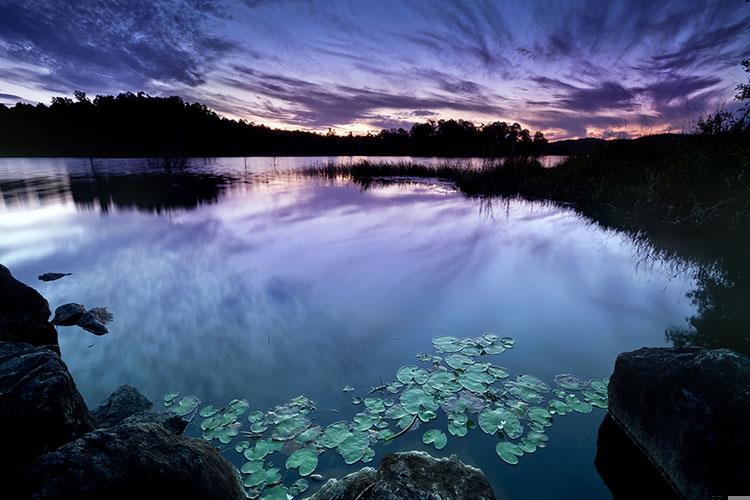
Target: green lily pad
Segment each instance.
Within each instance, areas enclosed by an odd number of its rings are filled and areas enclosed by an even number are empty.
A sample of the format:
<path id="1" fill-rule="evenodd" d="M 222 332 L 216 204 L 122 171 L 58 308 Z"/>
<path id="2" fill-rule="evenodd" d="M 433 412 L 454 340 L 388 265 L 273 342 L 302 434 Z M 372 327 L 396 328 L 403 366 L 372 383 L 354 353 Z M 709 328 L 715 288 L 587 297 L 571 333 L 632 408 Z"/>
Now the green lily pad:
<path id="1" fill-rule="evenodd" d="M 262 484 L 266 484 L 270 485 L 279 483 L 281 479 L 281 475 L 278 468 L 271 468 L 269 469 L 262 469 L 256 472 L 247 475 L 243 482 L 244 486 L 249 487 L 257 486 Z"/>
<path id="2" fill-rule="evenodd" d="M 422 439 L 423 443 L 428 444 L 433 444 L 437 450 L 443 449 L 447 443 L 447 437 L 443 431 L 436 429 L 430 429 L 424 433 Z"/>
<path id="3" fill-rule="evenodd" d="M 262 460 L 268 455 L 280 450 L 283 445 L 282 443 L 264 439 L 256 442 L 255 446 L 244 451 L 244 455 L 246 459 L 251 461 L 256 460 Z"/>
<path id="4" fill-rule="evenodd" d="M 506 348 L 511 348 L 515 345 L 516 341 L 512 337 L 508 337 L 506 336 L 499 339 L 500 343 Z"/>
<path id="5" fill-rule="evenodd" d="M 576 376 L 572 374 L 560 374 L 555 377 L 555 383 L 560 387 L 566 390 L 570 390 L 575 391 L 583 389 L 585 385 L 584 381 L 583 381 Z"/>
<path id="6" fill-rule="evenodd" d="M 308 476 L 317 468 L 318 462 L 318 455 L 316 450 L 306 448 L 302 448 L 292 453 L 288 458 L 285 465 L 287 469 L 298 469 L 300 476 Z"/>
<path id="7" fill-rule="evenodd" d="M 590 403 L 580 400 L 575 396 L 569 393 L 566 397 L 564 402 L 572 409 L 577 412 L 586 414 L 592 412 L 592 406 Z"/>
<path id="8" fill-rule="evenodd" d="M 372 448 L 368 447 L 363 456 L 361 460 L 363 463 L 367 463 L 371 461 L 375 456 L 375 452 Z"/>
<path id="9" fill-rule="evenodd" d="M 530 432 L 522 438 L 519 444 L 520 448 L 526 453 L 534 453 L 538 447 L 544 447 L 549 438 L 546 434 L 537 432 Z"/>
<path id="10" fill-rule="evenodd" d="M 458 353 L 452 354 L 445 357 L 445 361 L 447 365 L 455 369 L 460 370 L 465 370 L 469 366 L 476 362 L 472 357 L 463 354 Z"/>
<path id="11" fill-rule="evenodd" d="M 572 410 L 569 405 L 562 401 L 555 399 L 548 402 L 548 409 L 550 413 L 555 414 L 564 415 L 568 413 Z"/>
<path id="12" fill-rule="evenodd" d="M 417 387 L 413 387 L 403 392 L 400 398 L 401 405 L 406 412 L 413 415 L 418 413 L 422 410 L 428 410 L 435 411 L 438 409 L 439 405 L 435 397 L 426 393 L 423 389 Z"/>
<path id="13" fill-rule="evenodd" d="M 352 433 L 337 446 L 337 450 L 347 464 L 353 464 L 362 458 L 369 447 L 370 441 L 369 434 L 362 432 Z"/>
<path id="14" fill-rule="evenodd" d="M 426 385 L 441 394 L 447 396 L 460 391 L 462 387 L 457 380 L 457 376 L 452 372 L 441 370 L 435 372 L 430 375 L 426 383 Z"/>
<path id="15" fill-rule="evenodd" d="M 243 453 L 245 449 L 249 448 L 251 444 L 247 441 L 243 440 L 243 441 L 238 442 L 235 447 L 235 451 L 239 453 Z"/>
<path id="16" fill-rule="evenodd" d="M 183 416 L 187 415 L 197 409 L 200 403 L 200 401 L 197 397 L 193 396 L 185 396 L 178 402 L 174 405 L 170 407 L 170 411 L 179 416 Z"/>
<path id="17" fill-rule="evenodd" d="M 282 485 L 276 485 L 263 491 L 260 497 L 260 500 L 287 500 L 291 497 L 291 493 L 289 489 Z"/>
<path id="18" fill-rule="evenodd" d="M 449 421 L 447 428 L 448 428 L 449 433 L 457 437 L 461 437 L 465 436 L 468 432 L 467 424 L 465 423 L 462 424 L 454 421 Z"/>
<path id="19" fill-rule="evenodd" d="M 309 484 L 307 480 L 300 478 L 293 483 L 289 489 L 289 493 L 293 496 L 297 496 L 302 494 L 309 488 Z"/>
<path id="20" fill-rule="evenodd" d="M 533 407 L 528 409 L 527 416 L 528 419 L 541 425 L 547 427 L 552 425 L 552 415 L 547 409 L 539 407 Z"/>
<path id="21" fill-rule="evenodd" d="M 210 417 L 216 414 L 219 410 L 220 409 L 215 408 L 211 405 L 207 405 L 200 410 L 199 415 L 200 416 L 204 418 Z"/>
<path id="22" fill-rule="evenodd" d="M 443 336 L 432 339 L 432 343 L 435 349 L 441 352 L 448 353 L 459 352 L 463 347 L 461 340 L 455 337 L 449 336 Z"/>
<path id="23" fill-rule="evenodd" d="M 252 460 L 247 462 L 241 467 L 240 472 L 244 474 L 251 474 L 259 472 L 264 469 L 263 460 Z"/>
<path id="24" fill-rule="evenodd" d="M 164 396 L 163 400 L 164 402 L 164 406 L 170 406 L 175 403 L 180 394 L 175 392 L 174 393 L 170 393 Z"/>
<path id="25" fill-rule="evenodd" d="M 478 394 L 482 394 L 487 392 L 491 383 L 494 382 L 494 377 L 486 372 L 474 371 L 468 370 L 458 375 L 458 381 L 465 389 Z"/>
<path id="26" fill-rule="evenodd" d="M 362 404 L 363 400 L 361 397 L 357 396 L 356 396 L 352 398 L 352 403 L 356 405 Z"/>
<path id="27" fill-rule="evenodd" d="M 400 404 L 394 405 L 388 408 L 384 414 L 384 417 L 390 419 L 399 419 L 409 414 L 404 409 Z"/>
<path id="28" fill-rule="evenodd" d="M 264 432 L 269 428 L 268 424 L 262 422 L 258 422 L 251 425 L 250 429 L 253 433 L 258 434 L 260 434 Z"/>
<path id="29" fill-rule="evenodd" d="M 367 398 L 364 400 L 364 404 L 368 412 L 373 413 L 383 413 L 385 410 L 385 405 L 383 400 L 379 398 Z"/>
<path id="30" fill-rule="evenodd" d="M 426 382 L 428 375 L 424 369 L 410 365 L 401 367 L 397 372 L 396 377 L 398 381 L 404 384 L 410 384 L 412 381 L 420 385 Z"/>
<path id="31" fill-rule="evenodd" d="M 311 424 L 310 420 L 303 416 L 299 415 L 282 421 L 278 423 L 273 433 L 273 438 L 277 440 L 284 441 L 291 439 L 295 437 L 308 428 Z"/>
<path id="32" fill-rule="evenodd" d="M 369 415 L 364 413 L 358 413 L 353 417 L 354 425 L 354 430 L 359 431 L 365 431 L 369 429 L 373 426 L 374 422 L 373 418 Z"/>
<path id="33" fill-rule="evenodd" d="M 323 432 L 317 441 L 319 446 L 327 448 L 335 448 L 352 434 L 349 429 L 348 422 L 341 421 L 329 425 L 324 428 Z"/>
<path id="34" fill-rule="evenodd" d="M 505 441 L 500 441 L 496 446 L 496 452 L 499 457 L 504 461 L 509 464 L 514 465 L 518 463 L 518 457 L 523 455 L 523 450 L 519 446 L 514 443 Z"/>
<path id="35" fill-rule="evenodd" d="M 299 434 L 294 440 L 300 443 L 305 444 L 314 441 L 319 437 L 322 432 L 322 428 L 318 425 L 311 427 Z"/>
<path id="36" fill-rule="evenodd" d="M 247 418 L 248 422 L 253 423 L 257 423 L 262 421 L 264 416 L 263 412 L 259 411 L 255 411 L 251 413 L 250 413 Z"/>
<path id="37" fill-rule="evenodd" d="M 418 418 L 423 422 L 427 422 L 436 418 L 437 416 L 435 412 L 431 410 L 423 410 L 418 413 Z"/>
<path id="38" fill-rule="evenodd" d="M 523 432 L 523 428 L 517 416 L 510 410 L 503 408 L 484 409 L 479 415 L 478 420 L 480 428 L 486 433 L 492 435 L 499 430 L 502 430 L 509 438 L 514 439 L 521 436 Z"/>

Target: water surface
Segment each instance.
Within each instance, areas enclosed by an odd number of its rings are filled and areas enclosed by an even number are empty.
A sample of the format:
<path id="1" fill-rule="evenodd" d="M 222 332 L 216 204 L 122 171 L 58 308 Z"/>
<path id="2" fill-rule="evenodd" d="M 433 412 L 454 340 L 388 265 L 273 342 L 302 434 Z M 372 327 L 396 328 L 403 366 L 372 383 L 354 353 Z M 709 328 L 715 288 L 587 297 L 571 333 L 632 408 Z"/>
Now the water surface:
<path id="1" fill-rule="evenodd" d="M 155 402 L 171 390 L 200 396 L 204 402 L 220 405 L 235 397 L 247 397 L 253 409 L 266 409 L 302 393 L 318 403 L 317 420 L 323 424 L 349 417 L 358 410 L 340 389 L 349 384 L 364 396 L 371 387 L 391 380 L 399 366 L 416 363 L 415 354 L 431 350 L 430 339 L 439 335 L 474 336 L 490 331 L 516 338 L 517 345 L 496 360 L 515 374 L 530 373 L 550 382 L 555 374 L 570 372 L 589 378 L 609 377 L 617 354 L 643 346 L 666 345 L 664 329 L 681 324 L 694 310 L 684 295 L 693 287 L 690 275 L 673 262 L 644 260 L 645 253 L 628 236 L 603 229 L 567 207 L 516 200 L 482 201 L 465 197 L 443 182 L 400 183 L 363 189 L 349 182 L 324 180 L 287 172 L 291 168 L 343 158 L 242 158 L 194 161 L 186 168 L 169 169 L 142 160 L 0 159 L 0 261 L 47 297 L 52 308 L 67 302 L 107 307 L 116 315 L 108 335 L 97 338 L 76 328 L 60 328 L 61 352 L 89 406 L 95 406 L 120 384 L 133 384 Z M 605 413 L 596 409 L 592 414 L 560 416 L 551 427 L 549 447 L 524 457 L 518 466 L 505 465 L 494 453 L 495 439 L 476 431 L 461 439 L 450 436 L 447 448 L 433 454 L 455 454 L 486 471 L 499 498 L 606 498 L 610 496 L 595 469 L 596 433 Z M 421 443 L 422 429 L 376 449 L 377 455 L 401 449 L 429 449 Z M 321 461 L 320 472 L 331 477 L 353 470 L 334 458 Z M 35 276 L 50 271 L 75 273 L 61 280 L 43 284 Z"/>

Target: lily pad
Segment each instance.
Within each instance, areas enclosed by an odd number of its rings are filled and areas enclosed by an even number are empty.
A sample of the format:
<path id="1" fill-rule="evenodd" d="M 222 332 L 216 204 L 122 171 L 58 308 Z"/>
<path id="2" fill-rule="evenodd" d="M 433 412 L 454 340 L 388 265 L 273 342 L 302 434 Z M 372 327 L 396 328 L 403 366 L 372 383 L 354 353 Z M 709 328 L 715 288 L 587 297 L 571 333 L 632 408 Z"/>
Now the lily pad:
<path id="1" fill-rule="evenodd" d="M 547 409 L 539 407 L 533 407 L 528 410 L 527 414 L 527 418 L 532 421 L 537 423 L 545 427 L 552 426 L 552 415 Z"/>
<path id="2" fill-rule="evenodd" d="M 428 410 L 435 411 L 438 409 L 439 405 L 434 396 L 427 394 L 422 388 L 414 387 L 404 391 L 400 398 L 401 405 L 406 412 L 413 415 L 418 413 L 422 410 Z"/>
<path id="3" fill-rule="evenodd" d="M 475 371 L 471 371 L 470 370 L 459 374 L 458 379 L 459 383 L 465 388 L 470 391 L 478 394 L 482 394 L 487 392 L 491 383 L 494 382 L 494 377 L 487 372 Z"/>
<path id="4" fill-rule="evenodd" d="M 247 420 L 252 423 L 256 423 L 261 422 L 264 416 L 263 412 L 259 411 L 254 411 L 248 415 Z"/>
<path id="5" fill-rule="evenodd" d="M 503 431 L 509 438 L 514 439 L 520 437 L 523 432 L 523 428 L 517 416 L 510 410 L 503 408 L 484 409 L 479 415 L 478 420 L 480 428 L 486 433 L 492 435 L 499 430 Z"/>
<path id="6" fill-rule="evenodd" d="M 369 429 L 373 426 L 374 422 L 373 418 L 371 416 L 364 413 L 358 413 L 353 417 L 354 425 L 354 430 L 359 431 L 365 431 Z"/>
<path id="7" fill-rule="evenodd" d="M 262 469 L 256 472 L 248 474 L 242 483 L 247 487 L 251 487 L 266 484 L 270 485 L 279 483 L 281 479 L 281 475 L 278 468 L 271 468 L 269 469 Z"/>
<path id="8" fill-rule="evenodd" d="M 277 440 L 284 441 L 291 439 L 295 437 L 308 428 L 311 424 L 310 420 L 303 416 L 299 415 L 282 421 L 277 425 L 273 433 L 273 438 Z"/>
<path id="9" fill-rule="evenodd" d="M 282 443 L 264 439 L 257 441 L 254 447 L 246 449 L 244 453 L 245 458 L 250 461 L 263 459 L 268 455 L 280 450 L 283 445 Z"/>
<path id="10" fill-rule="evenodd" d="M 264 469 L 263 460 L 252 460 L 247 462 L 241 467 L 240 472 L 244 474 L 251 474 L 256 473 Z"/>
<path id="11" fill-rule="evenodd" d="M 363 463 L 367 463 L 371 461 L 375 456 L 375 451 L 371 448 L 368 447 L 363 456 L 361 460 L 362 460 Z"/>
<path id="12" fill-rule="evenodd" d="M 385 410 L 385 405 L 383 400 L 379 398 L 367 398 L 364 400 L 364 404 L 368 412 L 373 413 L 383 413 Z"/>
<path id="13" fill-rule="evenodd" d="M 349 429 L 348 422 L 341 421 L 329 425 L 324 428 L 323 432 L 317 441 L 319 446 L 327 448 L 335 448 L 352 434 Z"/>
<path id="14" fill-rule="evenodd" d="M 278 485 L 264 490 L 260 497 L 260 500 L 288 500 L 291 495 L 291 491 L 283 485 Z"/>
<path id="15" fill-rule="evenodd" d="M 432 343 L 435 349 L 441 352 L 448 353 L 459 352 L 464 347 L 460 339 L 450 336 L 443 336 L 432 339 Z"/>
<path id="16" fill-rule="evenodd" d="M 523 455 L 523 451 L 517 444 L 510 442 L 504 441 L 500 441 L 496 446 L 496 453 L 501 459 L 507 463 L 514 465 L 518 463 L 518 457 Z"/>
<path id="17" fill-rule="evenodd" d="M 445 357 L 445 361 L 447 365 L 455 369 L 460 370 L 464 370 L 470 365 L 474 364 L 476 361 L 469 356 L 459 353 L 455 353 L 457 354 L 452 354 Z"/>
<path id="18" fill-rule="evenodd" d="M 568 413 L 572 410 L 570 406 L 564 402 L 556 399 L 553 399 L 548 404 L 548 411 L 553 414 L 564 415 Z"/>
<path id="19" fill-rule="evenodd" d="M 397 372 L 396 377 L 398 381 L 404 384 L 410 384 L 412 381 L 420 385 L 426 382 L 428 375 L 426 371 L 422 368 L 410 365 L 401 367 Z"/>
<path id="20" fill-rule="evenodd" d="M 534 453 L 538 447 L 544 447 L 549 438 L 546 434 L 537 432 L 530 432 L 522 438 L 519 445 L 522 450 L 527 453 Z"/>
<path id="21" fill-rule="evenodd" d="M 210 417 L 216 414 L 219 410 L 220 409 L 215 408 L 211 405 L 207 405 L 200 410 L 199 415 L 200 416 L 204 418 Z"/>
<path id="22" fill-rule="evenodd" d="M 369 447 L 370 441 L 369 434 L 362 432 L 356 432 L 351 434 L 337 446 L 337 450 L 347 464 L 353 464 L 362 458 Z"/>
<path id="23" fill-rule="evenodd" d="M 170 393 L 166 395 L 165 395 L 163 399 L 164 401 L 164 406 L 170 406 L 175 403 L 177 399 L 180 395 L 179 393 Z"/>
<path id="24" fill-rule="evenodd" d="M 292 453 L 288 458 L 285 465 L 287 469 L 298 469 L 300 476 L 308 476 L 317 468 L 318 462 L 318 456 L 317 451 L 309 448 L 302 448 Z"/>
<path id="25" fill-rule="evenodd" d="M 447 437 L 443 431 L 436 429 L 430 429 L 424 433 L 422 439 L 423 443 L 428 444 L 433 444 L 437 450 L 443 449 L 447 443 Z"/>
<path id="26" fill-rule="evenodd" d="M 183 416 L 187 415 L 195 410 L 200 405 L 200 401 L 197 397 L 193 396 L 185 396 L 178 402 L 174 405 L 170 407 L 170 411 L 179 416 Z"/>
<path id="27" fill-rule="evenodd" d="M 300 478 L 292 484 L 289 489 L 289 493 L 293 496 L 297 496 L 305 492 L 309 488 L 309 484 L 307 480 Z"/>

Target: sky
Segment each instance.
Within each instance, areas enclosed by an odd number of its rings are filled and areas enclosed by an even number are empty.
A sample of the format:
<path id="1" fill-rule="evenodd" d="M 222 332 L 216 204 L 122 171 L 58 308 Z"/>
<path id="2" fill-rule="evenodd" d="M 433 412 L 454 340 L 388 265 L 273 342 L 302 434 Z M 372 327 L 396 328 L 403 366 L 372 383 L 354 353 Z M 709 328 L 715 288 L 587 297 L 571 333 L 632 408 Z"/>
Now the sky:
<path id="1" fill-rule="evenodd" d="M 529 1 L 471 0 L 0 0 L 0 103 L 44 102 L 77 89 L 92 95 L 143 91 L 152 95 L 178 95 L 207 105 L 222 115 L 281 128 L 362 133 L 383 128 L 410 127 L 413 123 L 430 119 L 462 118 L 479 123 L 514 120 L 553 139 L 581 137 L 630 137 L 650 133 L 691 130 L 699 115 L 732 105 L 733 89 L 747 78 L 738 63 L 750 55 L 750 4 L 744 0 L 695 1 L 613 0 Z"/>

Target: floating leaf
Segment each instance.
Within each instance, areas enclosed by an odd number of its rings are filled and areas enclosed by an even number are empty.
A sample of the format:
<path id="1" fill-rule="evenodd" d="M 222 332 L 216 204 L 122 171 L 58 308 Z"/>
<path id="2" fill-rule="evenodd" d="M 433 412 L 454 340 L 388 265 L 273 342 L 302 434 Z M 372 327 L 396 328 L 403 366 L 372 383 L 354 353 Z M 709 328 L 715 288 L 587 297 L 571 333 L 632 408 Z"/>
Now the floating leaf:
<path id="1" fill-rule="evenodd" d="M 199 415 L 200 416 L 205 418 L 210 417 L 216 414 L 219 410 L 215 408 L 211 405 L 207 405 L 200 410 Z"/>
<path id="2" fill-rule="evenodd" d="M 428 375 L 424 369 L 410 365 L 401 367 L 397 372 L 396 377 L 398 381 L 404 384 L 410 384 L 412 381 L 420 385 L 426 382 Z"/>
<path id="3" fill-rule="evenodd" d="M 349 430 L 347 422 L 341 421 L 328 425 L 323 431 L 317 442 L 319 446 L 327 448 L 335 448 L 352 434 Z"/>
<path id="4" fill-rule="evenodd" d="M 164 406 L 171 406 L 176 400 L 179 396 L 181 394 L 177 393 L 170 393 L 166 395 L 165 395 L 163 399 L 164 399 Z"/>
<path id="5" fill-rule="evenodd" d="M 251 487 L 266 484 L 270 485 L 279 483 L 281 479 L 281 475 L 278 468 L 273 468 L 269 469 L 262 469 L 256 472 L 248 474 L 242 483 L 247 487 Z"/>
<path id="6" fill-rule="evenodd" d="M 352 402 L 353 404 L 358 405 L 362 403 L 362 398 L 358 396 L 354 396 L 356 397 L 353 397 Z"/>
<path id="7" fill-rule="evenodd" d="M 435 411 L 438 409 L 439 405 L 433 396 L 428 394 L 422 389 L 417 387 L 413 387 L 404 391 L 401 396 L 400 401 L 402 406 L 406 412 L 413 415 L 418 413 L 422 410 L 430 410 Z"/>
<path id="8" fill-rule="evenodd" d="M 260 434 L 264 432 L 268 429 L 269 425 L 262 422 L 260 422 L 252 424 L 250 428 L 252 432 L 256 434 Z"/>
<path id="9" fill-rule="evenodd" d="M 242 441 L 238 442 L 235 447 L 235 451 L 239 453 L 241 453 L 246 449 L 250 447 L 250 443 L 247 441 Z"/>
<path id="10" fill-rule="evenodd" d="M 252 460 L 247 462 L 241 467 L 240 472 L 244 474 L 251 474 L 259 472 L 264 469 L 264 465 L 262 460 Z"/>
<path id="11" fill-rule="evenodd" d="M 177 404 L 170 407 L 170 411 L 174 413 L 179 416 L 184 416 L 194 411 L 199 405 L 200 401 L 197 397 L 193 396 L 184 396 Z"/>
<path id="12" fill-rule="evenodd" d="M 298 435 L 295 439 L 298 442 L 303 444 L 308 443 L 317 439 L 322 431 L 321 426 L 315 426 L 309 428 Z"/>
<path id="13" fill-rule="evenodd" d="M 489 384 L 494 381 L 494 377 L 488 373 L 477 371 L 466 371 L 458 375 L 458 380 L 461 385 L 468 390 L 475 393 L 480 394 L 486 393 L 489 388 Z"/>
<path id="14" fill-rule="evenodd" d="M 309 483 L 304 479 L 300 478 L 292 484 L 289 489 L 289 493 L 293 496 L 297 496 L 305 492 L 309 487 Z"/>
<path id="15" fill-rule="evenodd" d="M 501 459 L 506 462 L 513 465 L 518 463 L 518 457 L 523 455 L 523 450 L 519 446 L 514 443 L 505 441 L 500 441 L 496 446 L 496 452 Z"/>
<path id="16" fill-rule="evenodd" d="M 365 406 L 370 413 L 381 413 L 385 411 L 385 405 L 383 400 L 379 398 L 367 398 L 363 401 Z"/>
<path id="17" fill-rule="evenodd" d="M 508 377 L 509 375 L 508 371 L 505 368 L 492 365 L 490 365 L 488 369 L 488 371 L 491 375 L 497 379 L 503 379 Z"/>
<path id="18" fill-rule="evenodd" d="M 534 453 L 538 447 L 543 447 L 545 442 L 549 439 L 547 435 L 542 433 L 536 432 L 530 432 L 520 440 L 519 446 L 522 450 L 527 453 Z"/>
<path id="19" fill-rule="evenodd" d="M 569 393 L 566 397 L 564 402 L 572 409 L 577 412 L 586 414 L 592 412 L 592 406 L 590 403 L 579 400 L 577 397 Z"/>
<path id="20" fill-rule="evenodd" d="M 448 353 L 459 352 L 463 348 L 463 344 L 458 338 L 450 336 L 443 336 L 432 339 L 432 343 L 435 349 L 442 352 Z"/>
<path id="21" fill-rule="evenodd" d="M 352 433 L 337 446 L 337 450 L 347 464 L 353 464 L 363 457 L 370 444 L 370 439 L 368 433 L 358 432 Z"/>
<path id="22" fill-rule="evenodd" d="M 430 429 L 424 433 L 422 439 L 423 443 L 428 444 L 433 444 L 437 450 L 443 449 L 447 443 L 447 437 L 443 431 L 435 429 Z"/>
<path id="23" fill-rule="evenodd" d="M 462 387 L 457 380 L 457 376 L 452 372 L 441 370 L 435 372 L 430 375 L 426 383 L 426 385 L 443 395 L 447 396 L 460 391 Z"/>
<path id="24" fill-rule="evenodd" d="M 527 413 L 527 417 L 532 421 L 537 423 L 542 426 L 547 427 L 552 425 L 552 415 L 547 409 L 539 407 L 531 407 Z"/>
<path id="25" fill-rule="evenodd" d="M 298 469 L 300 476 L 308 476 L 317 468 L 318 462 L 318 456 L 317 451 L 307 448 L 302 448 L 292 453 L 288 458 L 285 465 L 287 469 Z"/>
<path id="26" fill-rule="evenodd" d="M 354 426 L 354 430 L 359 431 L 365 431 L 371 428 L 374 423 L 374 421 L 371 416 L 364 413 L 357 413 L 353 419 L 355 424 Z"/>
<path id="27" fill-rule="evenodd" d="M 564 415 L 572 410 L 569 405 L 562 401 L 556 399 L 552 400 L 548 403 L 548 409 L 550 413 L 555 414 Z"/>
<path id="28" fill-rule="evenodd" d="M 254 411 L 248 415 L 247 420 L 252 423 L 257 423 L 262 421 L 264 415 L 263 412 L 259 411 Z"/>
<path id="29" fill-rule="evenodd" d="M 312 423 L 305 417 L 300 415 L 281 421 L 277 426 L 273 433 L 273 438 L 277 440 L 284 441 L 294 438 L 309 427 Z"/>
<path id="30" fill-rule="evenodd" d="M 375 456 L 375 451 L 371 448 L 368 447 L 365 452 L 361 460 L 362 460 L 363 463 L 367 463 L 371 461 Z"/>
<path id="31" fill-rule="evenodd" d="M 576 391 L 581 389 L 586 385 L 583 381 L 574 375 L 570 374 L 560 374 L 555 377 L 555 383 L 563 389 Z"/>
<path id="32" fill-rule="evenodd" d="M 506 348 L 511 348 L 515 345 L 516 341 L 511 337 L 506 337 L 508 336 L 500 338 L 500 343 Z"/>
<path id="33" fill-rule="evenodd" d="M 267 456 L 281 449 L 283 444 L 279 442 L 275 442 L 271 440 L 258 440 L 253 448 L 249 448 L 244 451 L 244 455 L 247 460 L 261 460 Z"/>
<path id="34" fill-rule="evenodd" d="M 451 367 L 458 370 L 464 370 L 470 365 L 475 363 L 474 359 L 466 355 L 457 353 L 445 357 L 445 362 Z"/>
<path id="35" fill-rule="evenodd" d="M 264 490 L 260 497 L 260 500 L 287 500 L 291 497 L 291 491 L 282 485 L 278 485 L 271 488 Z"/>
<path id="36" fill-rule="evenodd" d="M 492 435 L 499 430 L 502 430 L 506 435 L 512 439 L 519 437 L 523 433 L 523 429 L 519 419 L 513 412 L 503 408 L 495 408 L 493 409 L 485 409 L 479 415 L 478 420 L 480 428 L 486 433 Z"/>
<path id="37" fill-rule="evenodd" d="M 427 422 L 431 420 L 436 418 L 436 416 L 437 416 L 435 412 L 431 410 L 423 410 L 418 413 L 418 418 L 423 422 Z"/>

